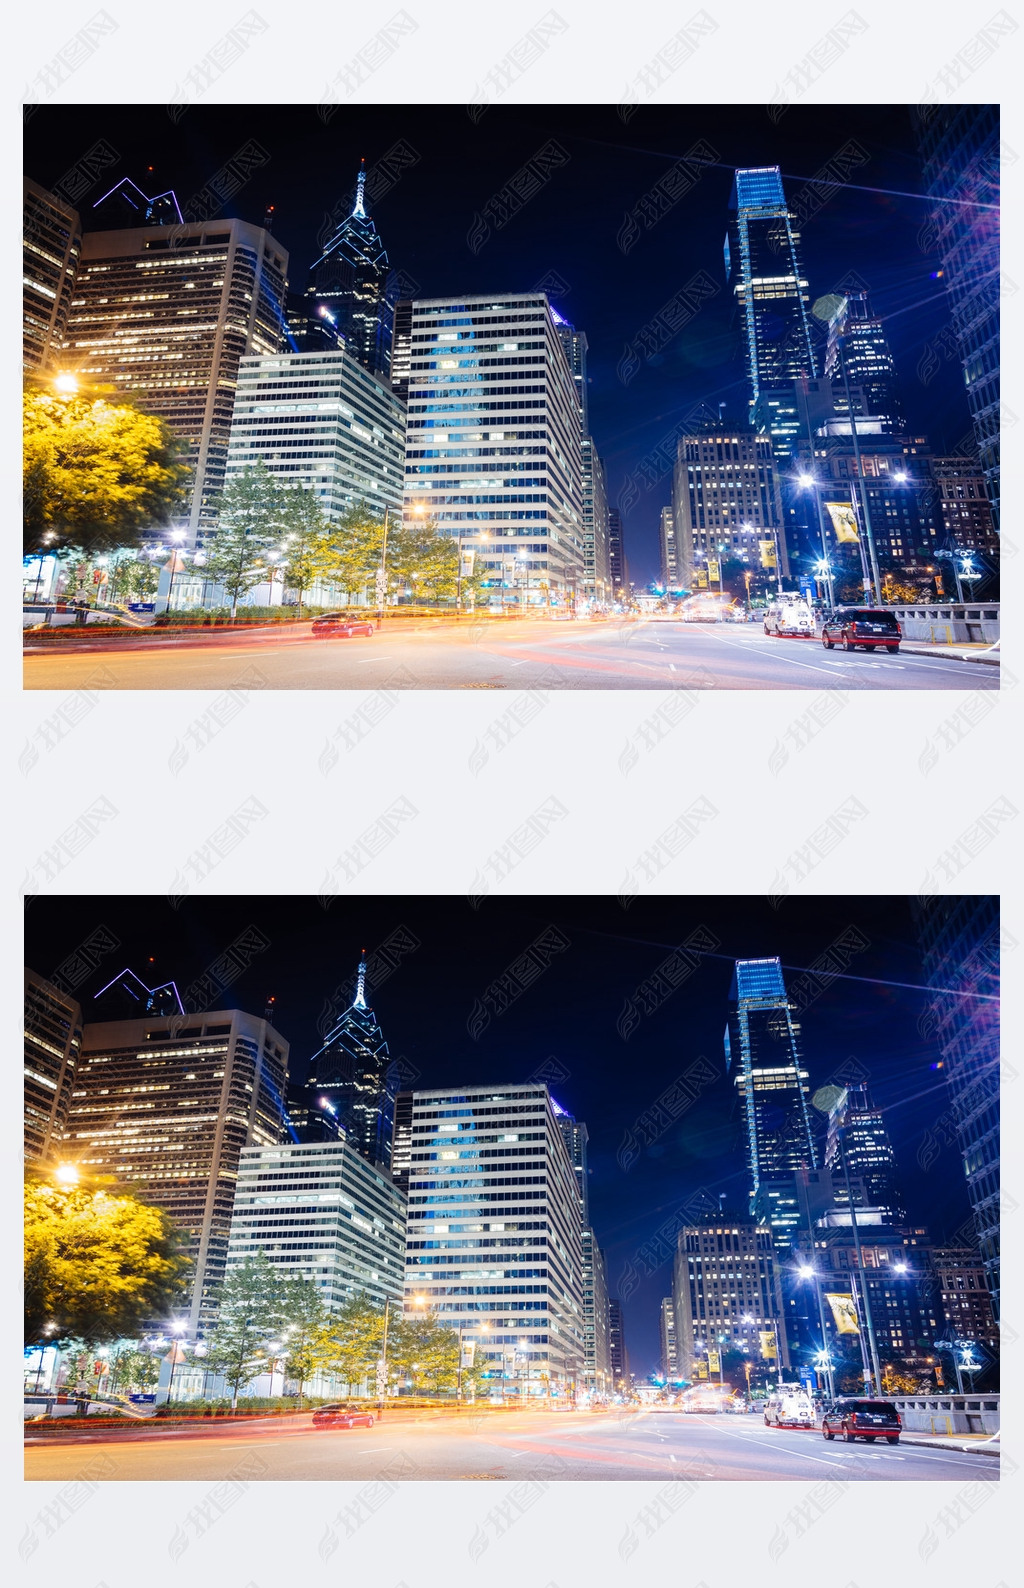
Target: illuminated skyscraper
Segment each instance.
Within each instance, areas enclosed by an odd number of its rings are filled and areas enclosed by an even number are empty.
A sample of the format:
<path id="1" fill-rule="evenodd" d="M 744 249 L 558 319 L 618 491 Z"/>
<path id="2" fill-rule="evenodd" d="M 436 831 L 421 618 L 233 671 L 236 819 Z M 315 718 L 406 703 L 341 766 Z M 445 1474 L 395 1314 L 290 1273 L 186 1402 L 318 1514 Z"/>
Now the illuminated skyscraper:
<path id="1" fill-rule="evenodd" d="M 829 323 L 824 374 L 831 382 L 836 414 L 849 416 L 851 407 L 858 418 L 858 434 L 862 427 L 859 417 L 862 410 L 865 416 L 864 428 L 877 432 L 879 421 L 883 432 L 902 433 L 905 425 L 897 389 L 895 367 L 884 326 L 880 318 L 872 313 L 868 293 L 860 291 L 846 295 Z M 849 402 L 846 396 L 847 387 L 850 391 Z"/>
<path id="2" fill-rule="evenodd" d="M 717 581 L 709 577 L 709 560 L 731 558 L 744 562 L 765 586 L 776 586 L 776 552 L 784 575 L 790 571 L 782 525 L 781 493 L 771 439 L 749 429 L 695 425 L 679 438 L 674 472 L 671 523 L 674 538 L 677 584 L 693 589 L 702 571 L 702 582 L 714 588 Z"/>
<path id="3" fill-rule="evenodd" d="M 679 1368 L 676 1336 L 674 1307 L 672 1297 L 662 1299 L 660 1311 L 661 1337 L 661 1369 L 663 1377 L 669 1381 L 679 1377 Z"/>
<path id="4" fill-rule="evenodd" d="M 624 1325 L 621 1301 L 613 1296 L 608 1302 L 609 1334 L 609 1356 L 613 1383 L 617 1391 L 628 1391 L 630 1378 L 629 1359 L 624 1334 Z"/>
<path id="5" fill-rule="evenodd" d="M 818 1169 L 818 1160 L 808 1103 L 807 1071 L 803 1067 L 800 1046 L 800 1027 L 789 1004 L 779 958 L 736 961 L 730 997 L 732 1006 L 725 1034 L 726 1067 L 731 1071 L 745 1122 L 751 1210 L 760 1223 L 770 1225 L 777 1247 L 789 1246 L 795 1229 L 804 1219 L 795 1179 L 800 1169 Z"/>
<path id="6" fill-rule="evenodd" d="M 354 1001 L 314 1058 L 307 1089 L 322 1108 L 321 1098 L 331 1106 L 348 1143 L 369 1162 L 390 1168 L 399 1066 L 389 1058 L 388 1048 L 375 1015 L 366 1002 L 366 963 L 360 961 Z"/>
<path id="7" fill-rule="evenodd" d="M 628 565 L 624 554 L 620 510 L 616 508 L 608 507 L 608 546 L 609 568 L 613 599 L 620 600 L 629 594 Z"/>
<path id="8" fill-rule="evenodd" d="M 681 1377 L 693 1377 L 695 1366 L 707 1362 L 708 1351 L 720 1347 L 750 1350 L 753 1360 L 761 1356 L 762 1331 L 774 1341 L 776 1326 L 782 1323 L 782 1299 L 771 1231 L 763 1225 L 725 1212 L 680 1229 L 674 1262 L 672 1309 L 674 1317 L 676 1355 Z M 784 1328 L 778 1327 L 778 1338 L 784 1367 L 790 1365 Z"/>
<path id="9" fill-rule="evenodd" d="M 181 519 L 191 543 L 216 524 L 216 498 L 223 486 L 238 370 L 243 354 L 274 354 L 281 345 L 288 255 L 265 229 L 234 219 L 179 225 L 150 225 L 121 230 L 85 232 L 68 330 L 66 364 L 91 385 L 111 387 L 163 418 L 185 445 L 184 457 L 193 471 L 190 497 Z"/>
<path id="10" fill-rule="evenodd" d="M 77 1000 L 33 971 L 25 968 L 24 1071 L 24 1151 L 27 1164 L 44 1163 L 59 1155 L 69 1112 L 82 1041 L 81 1012 Z"/>
<path id="11" fill-rule="evenodd" d="M 287 1042 L 267 1021 L 235 1009 L 183 1016 L 150 1015 L 135 1019 L 86 1023 L 66 1132 L 67 1156 L 90 1175 L 105 1176 L 165 1210 L 187 1236 L 185 1249 L 194 1265 L 187 1307 L 189 1336 L 207 1331 L 215 1316 L 214 1292 L 224 1273 L 233 1200 L 241 1150 L 249 1146 L 272 1146 L 286 1139 Z"/>
<path id="12" fill-rule="evenodd" d="M 78 212 L 62 198 L 44 189 L 26 177 L 24 183 L 23 282 L 23 367 L 26 373 L 51 369 L 62 358 L 81 249 L 81 232 Z"/>
<path id="13" fill-rule="evenodd" d="M 898 1225 L 906 1220 L 906 1211 L 895 1182 L 895 1158 L 882 1111 L 873 1105 L 867 1085 L 848 1086 L 838 1107 L 830 1113 L 824 1165 L 832 1174 L 836 1208 L 846 1207 L 850 1199 L 846 1187 L 845 1175 L 849 1173 L 854 1206 L 871 1208 L 885 1215 L 888 1223 Z"/>
<path id="14" fill-rule="evenodd" d="M 354 206 L 311 269 L 307 297 L 311 307 L 308 319 L 314 320 L 324 312 L 357 361 L 370 373 L 386 380 L 390 377 L 394 306 L 389 294 L 390 263 L 373 221 L 366 209 L 364 160 L 358 175 Z"/>

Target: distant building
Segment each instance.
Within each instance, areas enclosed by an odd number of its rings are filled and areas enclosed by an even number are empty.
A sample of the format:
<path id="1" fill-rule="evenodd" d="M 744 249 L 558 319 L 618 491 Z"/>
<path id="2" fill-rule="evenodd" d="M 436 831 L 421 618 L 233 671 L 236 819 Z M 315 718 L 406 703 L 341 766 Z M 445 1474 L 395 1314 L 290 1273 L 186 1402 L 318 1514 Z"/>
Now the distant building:
<path id="1" fill-rule="evenodd" d="M 344 1141 L 345 1135 L 336 1113 L 326 1096 L 316 1096 L 304 1085 L 289 1085 L 287 1093 L 287 1135 L 294 1143 L 303 1144 Z"/>
<path id="2" fill-rule="evenodd" d="M 841 1224 L 827 1219 L 816 1226 L 813 1238 L 813 1263 L 823 1295 L 853 1295 L 866 1351 L 868 1311 L 875 1337 L 881 1370 L 896 1357 L 923 1368 L 934 1353 L 934 1344 L 940 1324 L 937 1292 L 931 1265 L 927 1230 L 863 1223 L 858 1213 L 858 1235 L 864 1268 L 859 1271 L 852 1223 L 848 1212 Z M 831 1344 L 835 1333 L 826 1301 L 826 1330 Z M 806 1250 L 806 1237 L 801 1236 L 801 1244 Z"/>
<path id="3" fill-rule="evenodd" d="M 895 1157 L 882 1110 L 874 1106 L 867 1085 L 861 1084 L 845 1087 L 843 1100 L 830 1113 L 824 1165 L 832 1174 L 835 1205 L 840 1208 L 851 1205 L 875 1209 L 892 1225 L 901 1225 L 906 1219 L 906 1212 L 895 1178 Z M 845 1173 L 850 1176 L 850 1194 L 846 1189 Z"/>
<path id="4" fill-rule="evenodd" d="M 81 252 L 81 229 L 78 211 L 58 195 L 51 193 L 26 177 L 24 183 L 23 258 L 23 368 L 26 374 L 56 369 L 64 356 L 68 323 Z"/>
<path id="5" fill-rule="evenodd" d="M 676 546 L 677 583 L 692 589 L 699 578 L 708 586 L 710 564 L 729 558 L 744 562 L 756 577 L 773 586 L 776 582 L 776 552 L 784 575 L 789 573 L 787 547 L 782 528 L 781 497 L 770 438 L 746 429 L 696 426 L 679 438 L 674 472 L 671 524 Z"/>
<path id="6" fill-rule="evenodd" d="M 216 1317 L 215 1290 L 224 1274 L 234 1193 L 242 1148 L 278 1145 L 286 1135 L 285 1095 L 288 1067 L 288 1043 L 266 1020 L 231 1008 L 187 1016 L 151 1015 L 129 1020 L 86 1022 L 66 1133 L 68 1157 L 90 1176 L 105 1177 L 163 1209 L 186 1234 L 186 1250 L 193 1263 L 190 1293 L 182 1311 L 187 1314 L 189 1337 L 205 1334 Z"/>
<path id="7" fill-rule="evenodd" d="M 583 1358 L 583 1383 L 595 1396 L 604 1397 L 613 1391 L 609 1334 L 607 1275 L 605 1257 L 598 1245 L 593 1229 L 585 1226 L 582 1231 L 584 1347 Z"/>
<path id="8" fill-rule="evenodd" d="M 662 507 L 660 518 L 661 582 L 667 592 L 682 587 L 675 534 L 673 513 L 671 507 Z"/>
<path id="9" fill-rule="evenodd" d="M 406 1298 L 423 1297 L 442 1323 L 461 1328 L 464 1339 L 474 1342 L 477 1361 L 485 1359 L 493 1390 L 540 1397 L 552 1392 L 572 1398 L 584 1380 L 584 1289 L 580 1189 L 555 1108 L 544 1084 L 516 1083 L 508 1086 L 462 1087 L 412 1092 L 409 1122 L 408 1220 Z"/>
<path id="10" fill-rule="evenodd" d="M 967 1340 L 979 1343 L 989 1354 L 999 1354 L 999 1332 L 982 1263 L 975 1248 L 936 1246 L 930 1251 L 930 1262 L 937 1284 L 945 1337 L 950 1340 Z"/>
<path id="11" fill-rule="evenodd" d="M 978 460 L 955 454 L 929 457 L 928 462 L 930 476 L 938 497 L 938 515 L 941 519 L 941 532 L 938 538 L 944 549 L 978 551 L 984 556 L 998 555 L 1000 543 L 986 491 L 984 475 Z"/>
<path id="12" fill-rule="evenodd" d="M 910 435 L 862 434 L 858 421 L 859 466 L 848 420 L 831 420 L 815 438 L 813 470 L 822 500 L 848 504 L 855 493 L 855 512 L 862 542 L 867 555 L 867 533 L 870 528 L 881 573 L 924 579 L 936 563 L 936 552 L 943 540 L 937 497 L 930 471 L 930 451 L 926 437 Z M 834 567 L 838 565 L 836 535 L 826 509 L 825 529 L 826 545 Z"/>
<path id="13" fill-rule="evenodd" d="M 227 1253 L 227 1273 L 260 1251 L 281 1272 L 313 1281 L 328 1309 L 334 1310 L 360 1295 L 377 1304 L 400 1301 L 403 1289 L 405 1248 L 405 1199 L 389 1179 L 346 1143 L 336 1140 L 243 1149 L 240 1154 Z"/>
<path id="14" fill-rule="evenodd" d="M 660 1310 L 661 1342 L 661 1369 L 663 1377 L 670 1382 L 680 1376 L 673 1299 L 669 1297 L 662 1300 Z"/>
<path id="15" fill-rule="evenodd" d="M 29 968 L 25 968 L 24 1055 L 24 1153 L 27 1166 L 48 1164 L 60 1155 L 79 1061 L 82 1039 L 81 1009 L 76 999 Z"/>
<path id="16" fill-rule="evenodd" d="M 926 192 L 934 202 L 931 218 L 931 234 L 924 245 L 938 254 L 952 313 L 951 332 L 960 361 L 987 491 L 999 531 L 999 372 L 1000 368 L 999 299 L 1000 110 L 998 104 L 960 104 L 924 103 L 915 111 Z M 934 347 L 928 350 L 936 365 L 944 355 Z"/>
<path id="17" fill-rule="evenodd" d="M 181 520 L 191 543 L 217 527 L 216 499 L 224 484 L 233 405 L 240 360 L 247 354 L 273 355 L 282 344 L 288 254 L 265 229 L 235 219 L 179 225 L 138 225 L 129 230 L 85 231 L 67 334 L 67 366 L 91 386 L 110 388 L 164 419 L 185 446 L 184 456 L 193 474 L 190 496 Z"/>
<path id="18" fill-rule="evenodd" d="M 583 487 L 579 397 L 553 310 L 545 296 L 535 293 L 420 299 L 399 310 L 393 382 L 398 397 L 408 399 L 404 516 L 430 518 L 442 533 L 461 540 L 465 552 L 472 551 L 492 605 L 515 602 L 524 607 L 553 604 L 572 607 L 583 588 Z"/>
<path id="19" fill-rule="evenodd" d="M 359 171 L 353 208 L 327 243 L 319 259 L 312 266 L 306 295 L 309 306 L 307 321 L 328 318 L 352 356 L 368 373 L 389 381 L 394 327 L 394 308 L 389 261 L 375 225 L 366 208 L 365 161 Z"/>
<path id="20" fill-rule="evenodd" d="M 609 1316 L 609 1354 L 612 1377 L 615 1390 L 620 1393 L 627 1393 L 630 1386 L 630 1375 L 628 1351 L 625 1340 L 623 1316 L 621 1303 L 618 1298 L 610 1297 L 608 1302 Z"/>
<path id="21" fill-rule="evenodd" d="M 613 599 L 619 602 L 629 597 L 628 565 L 624 553 L 620 509 L 608 507 L 608 544 L 609 568 Z"/>
<path id="22" fill-rule="evenodd" d="M 767 1225 L 723 1213 L 680 1229 L 674 1263 L 672 1304 L 679 1375 L 692 1379 L 698 1364 L 707 1364 L 708 1350 L 727 1349 L 746 1351 L 751 1361 L 773 1361 L 771 1351 L 782 1316 L 782 1297 L 771 1230 Z M 785 1329 L 779 1326 L 778 1337 L 782 1366 L 790 1365 Z M 762 1337 L 771 1334 L 770 1344 Z"/>
<path id="23" fill-rule="evenodd" d="M 934 988 L 927 1013 L 927 1033 L 940 1055 L 950 1101 L 950 1124 L 957 1138 L 983 1266 L 997 1319 L 999 1315 L 999 1259 L 1000 1237 L 999 1196 L 999 951 L 1000 947 L 999 900 L 994 896 L 929 896 L 912 901 L 927 981 Z"/>
<path id="24" fill-rule="evenodd" d="M 861 290 L 844 296 L 829 323 L 824 373 L 832 381 L 837 413 L 850 413 L 850 406 L 846 397 L 847 388 L 859 391 L 864 412 L 890 432 L 902 433 L 906 427 L 898 392 L 895 366 L 882 319 L 873 314 L 868 294 Z"/>
<path id="25" fill-rule="evenodd" d="M 307 1082 L 307 1091 L 318 1107 L 331 1106 L 348 1143 L 369 1162 L 390 1169 L 397 1084 L 397 1066 L 392 1062 L 378 1020 L 366 1001 L 366 962 L 360 961 L 353 1003 L 330 1033 L 321 1049 L 312 1059 L 313 1072 Z"/>

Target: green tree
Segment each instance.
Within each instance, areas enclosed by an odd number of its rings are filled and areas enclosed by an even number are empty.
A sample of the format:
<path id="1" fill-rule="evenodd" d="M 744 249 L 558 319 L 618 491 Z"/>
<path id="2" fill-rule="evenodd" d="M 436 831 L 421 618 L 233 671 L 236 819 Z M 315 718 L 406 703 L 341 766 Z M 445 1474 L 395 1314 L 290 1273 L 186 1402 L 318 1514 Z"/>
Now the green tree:
<path id="1" fill-rule="evenodd" d="M 115 601 L 146 600 L 157 591 L 159 580 L 159 571 L 150 558 L 137 556 L 133 551 L 121 551 L 113 555 L 108 566 L 108 586 L 111 596 Z"/>
<path id="2" fill-rule="evenodd" d="M 135 1334 L 152 1318 L 166 1314 L 181 1297 L 189 1261 L 180 1251 L 179 1238 L 166 1214 L 125 1192 L 84 1185 L 56 1186 L 32 1173 L 25 1184 L 25 1342 L 32 1345 L 47 1335 L 53 1343 L 76 1338 L 88 1348 Z"/>
<path id="3" fill-rule="evenodd" d="M 378 517 L 364 501 L 349 509 L 331 525 L 330 540 L 332 554 L 329 574 L 351 597 L 362 592 L 373 581 L 380 566 L 385 537 L 383 516 Z M 393 515 L 389 515 L 387 538 L 388 558 L 395 525 Z"/>
<path id="4" fill-rule="evenodd" d="M 222 586 L 231 598 L 231 618 L 235 619 L 239 597 L 268 578 L 266 553 L 280 531 L 282 491 L 262 460 L 232 479 L 220 494 L 217 532 L 204 543 L 204 576 Z"/>
<path id="5" fill-rule="evenodd" d="M 303 487 L 293 487 L 282 492 L 280 512 L 281 544 L 286 556 L 284 577 L 286 585 L 298 592 L 298 616 L 301 621 L 303 594 L 319 579 L 326 579 L 334 569 L 336 557 L 332 527 L 327 524 L 314 492 Z"/>
<path id="6" fill-rule="evenodd" d="M 283 1323 L 290 1377 L 298 1380 L 298 1398 L 301 1409 L 304 1385 L 329 1363 L 333 1349 L 328 1325 L 329 1316 L 316 1285 L 311 1281 L 296 1275 L 288 1275 L 281 1281 L 280 1314 Z"/>
<path id="7" fill-rule="evenodd" d="M 267 1346 L 280 1328 L 282 1319 L 282 1285 L 277 1271 L 261 1250 L 246 1259 L 225 1277 L 218 1294 L 218 1318 L 208 1345 L 205 1362 L 209 1369 L 223 1376 L 232 1389 L 232 1407 L 236 1406 L 240 1388 L 253 1380 L 267 1365 Z"/>
<path id="8" fill-rule="evenodd" d="M 189 469 L 180 457 L 180 445 L 161 418 L 141 412 L 126 401 L 86 395 L 62 397 L 31 382 L 24 392 L 24 484 L 23 509 L 25 554 L 75 550 L 90 555 L 141 543 L 144 531 L 167 524 L 182 505 Z"/>
<path id="9" fill-rule="evenodd" d="M 141 1350 L 137 1346 L 131 1345 L 118 1353 L 111 1365 L 111 1384 L 113 1389 L 120 1392 L 144 1392 L 158 1383 L 160 1367 L 159 1359 L 150 1352 Z"/>
<path id="10" fill-rule="evenodd" d="M 455 1389 L 458 1381 L 459 1339 L 457 1331 L 440 1324 L 433 1313 L 408 1315 L 400 1320 L 393 1351 L 396 1364 L 413 1378 L 414 1386 L 424 1385 L 431 1394 L 438 1395 L 443 1391 Z M 389 1345 L 389 1357 L 393 1349 Z"/>

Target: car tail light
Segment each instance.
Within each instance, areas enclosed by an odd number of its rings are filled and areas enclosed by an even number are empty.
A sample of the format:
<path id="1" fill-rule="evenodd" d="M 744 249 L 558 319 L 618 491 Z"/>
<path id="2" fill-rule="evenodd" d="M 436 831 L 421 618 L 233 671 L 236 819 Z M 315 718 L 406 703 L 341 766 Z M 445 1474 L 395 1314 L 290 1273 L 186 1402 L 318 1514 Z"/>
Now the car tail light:
<path id="1" fill-rule="evenodd" d="M 858 1418 L 856 1413 L 852 1413 L 850 1417 L 851 1424 L 855 1424 L 857 1422 Z"/>
<path id="2" fill-rule="evenodd" d="M 897 633 L 897 637 L 902 638 L 902 630 L 901 626 L 897 620 L 896 627 Z"/>
<path id="3" fill-rule="evenodd" d="M 901 1429 L 902 1425 L 902 1420 L 901 1416 L 897 1411 L 897 1424 Z"/>

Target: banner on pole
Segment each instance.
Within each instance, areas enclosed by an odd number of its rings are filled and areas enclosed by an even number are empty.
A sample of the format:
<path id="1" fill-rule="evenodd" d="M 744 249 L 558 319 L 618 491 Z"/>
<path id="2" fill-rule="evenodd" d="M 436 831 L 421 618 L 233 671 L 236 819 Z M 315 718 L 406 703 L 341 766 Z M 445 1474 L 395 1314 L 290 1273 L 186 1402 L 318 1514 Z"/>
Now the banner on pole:
<path id="1" fill-rule="evenodd" d="M 826 1293 L 825 1298 L 831 1309 L 837 1332 L 859 1334 L 859 1328 L 855 1304 L 852 1295 L 844 1294 Z"/>
<path id="2" fill-rule="evenodd" d="M 827 502 L 825 504 L 831 519 L 835 536 L 837 542 L 857 543 L 859 539 L 856 519 L 851 505 L 843 503 Z"/>

